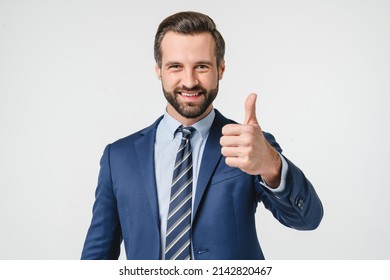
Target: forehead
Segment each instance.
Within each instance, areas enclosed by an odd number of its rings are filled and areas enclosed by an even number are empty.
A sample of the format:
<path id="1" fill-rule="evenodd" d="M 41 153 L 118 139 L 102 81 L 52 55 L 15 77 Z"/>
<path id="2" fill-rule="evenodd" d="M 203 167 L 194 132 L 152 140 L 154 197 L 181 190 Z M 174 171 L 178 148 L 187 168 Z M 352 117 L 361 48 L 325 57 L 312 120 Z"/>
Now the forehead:
<path id="1" fill-rule="evenodd" d="M 216 60 L 215 49 L 215 41 L 211 34 L 206 32 L 197 34 L 190 35 L 186 34 L 182 34 L 170 31 L 165 34 L 161 43 L 162 61 L 174 61 L 201 60 L 207 60 L 212 61 Z"/>

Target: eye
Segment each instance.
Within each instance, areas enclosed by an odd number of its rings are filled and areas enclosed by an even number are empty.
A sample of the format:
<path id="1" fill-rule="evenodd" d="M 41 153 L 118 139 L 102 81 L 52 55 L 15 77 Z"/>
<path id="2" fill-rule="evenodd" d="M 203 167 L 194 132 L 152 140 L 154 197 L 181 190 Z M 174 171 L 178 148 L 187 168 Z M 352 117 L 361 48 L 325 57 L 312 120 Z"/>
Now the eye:
<path id="1" fill-rule="evenodd" d="M 205 64 L 200 64 L 199 66 L 198 64 L 196 68 L 201 71 L 205 71 L 209 69 L 209 66 Z"/>
<path id="2" fill-rule="evenodd" d="M 180 69 L 181 66 L 178 64 L 172 64 L 168 66 L 168 69 L 175 70 Z"/>

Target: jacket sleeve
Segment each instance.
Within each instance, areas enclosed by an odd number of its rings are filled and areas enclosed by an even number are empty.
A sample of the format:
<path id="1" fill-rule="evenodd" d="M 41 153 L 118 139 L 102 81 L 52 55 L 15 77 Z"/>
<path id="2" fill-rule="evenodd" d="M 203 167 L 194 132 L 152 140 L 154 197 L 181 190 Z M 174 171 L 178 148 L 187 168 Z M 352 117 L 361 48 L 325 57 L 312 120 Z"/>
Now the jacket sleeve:
<path id="1" fill-rule="evenodd" d="M 110 144 L 105 149 L 100 162 L 100 169 L 97 188 L 96 187 L 95 199 L 91 224 L 88 231 L 82 252 L 81 259 L 118 259 L 120 252 L 120 246 L 122 239 L 122 237 L 117 209 L 117 204 L 113 189 L 110 166 Z"/>
<path id="2" fill-rule="evenodd" d="M 288 164 L 288 170 L 285 183 L 285 189 L 281 192 L 274 192 L 262 186 L 260 182 L 261 178 L 259 176 L 255 179 L 255 183 L 259 201 L 263 201 L 265 207 L 271 211 L 275 218 L 285 225 L 292 228 L 300 230 L 312 230 L 318 227 L 323 217 L 323 209 L 322 204 L 314 188 L 309 180 L 305 176 L 303 172 L 289 160 L 283 156 Z M 272 135 L 265 133 L 266 138 L 275 148 L 280 154 L 282 151 Z"/>

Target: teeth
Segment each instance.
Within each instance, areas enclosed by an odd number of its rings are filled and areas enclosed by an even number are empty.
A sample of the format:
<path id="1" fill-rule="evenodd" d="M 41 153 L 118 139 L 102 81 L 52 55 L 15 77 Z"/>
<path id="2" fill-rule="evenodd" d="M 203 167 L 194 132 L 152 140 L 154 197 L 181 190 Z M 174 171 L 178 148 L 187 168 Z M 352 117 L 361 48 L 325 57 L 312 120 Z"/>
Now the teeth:
<path id="1" fill-rule="evenodd" d="M 197 96 L 199 93 L 195 93 L 191 94 L 182 92 L 182 95 L 189 97 Z"/>

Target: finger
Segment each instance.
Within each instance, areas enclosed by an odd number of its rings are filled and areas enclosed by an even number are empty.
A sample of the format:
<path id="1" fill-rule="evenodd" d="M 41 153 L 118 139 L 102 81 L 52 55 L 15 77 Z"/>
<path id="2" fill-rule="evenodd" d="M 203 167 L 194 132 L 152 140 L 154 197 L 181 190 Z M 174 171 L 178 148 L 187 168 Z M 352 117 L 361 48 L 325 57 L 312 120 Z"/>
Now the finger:
<path id="1" fill-rule="evenodd" d="M 242 162 L 241 158 L 237 157 L 226 157 L 225 159 L 225 163 L 229 166 L 231 167 L 242 168 Z"/>
<path id="2" fill-rule="evenodd" d="M 247 133 L 252 133 L 253 131 L 253 126 L 249 125 L 235 124 L 227 124 L 229 125 L 225 125 L 222 129 L 222 135 L 225 136 L 238 136 Z"/>
<path id="3" fill-rule="evenodd" d="M 253 93 L 251 93 L 247 98 L 245 104 L 245 120 L 244 124 L 258 124 L 257 118 L 256 115 L 256 106 L 257 94 Z"/>
<path id="4" fill-rule="evenodd" d="M 222 136 L 220 139 L 220 145 L 223 147 L 235 147 L 239 145 L 238 141 L 237 136 Z"/>
<path id="5" fill-rule="evenodd" d="M 242 154 L 241 150 L 236 147 L 222 147 L 221 150 L 221 154 L 226 157 L 232 157 L 236 158 L 237 157 L 241 157 L 242 155 Z"/>
<path id="6" fill-rule="evenodd" d="M 247 137 L 237 136 L 222 136 L 220 139 L 220 145 L 224 147 L 235 147 L 244 146 L 248 146 L 250 143 Z"/>
<path id="7" fill-rule="evenodd" d="M 240 135 L 242 131 L 241 125 L 239 124 L 228 124 L 224 126 L 223 125 L 222 131 L 222 135 L 231 136 L 236 135 Z"/>

